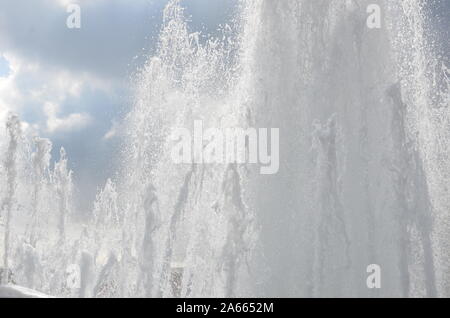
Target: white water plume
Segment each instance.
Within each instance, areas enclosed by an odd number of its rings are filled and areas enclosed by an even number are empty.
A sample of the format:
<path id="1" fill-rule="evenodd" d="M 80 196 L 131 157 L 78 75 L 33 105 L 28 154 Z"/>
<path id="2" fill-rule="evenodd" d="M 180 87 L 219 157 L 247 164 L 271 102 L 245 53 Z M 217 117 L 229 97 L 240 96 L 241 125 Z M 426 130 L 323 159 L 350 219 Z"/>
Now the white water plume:
<path id="1" fill-rule="evenodd" d="M 74 220 L 72 172 L 68 168 L 64 149 L 59 162 L 51 168 L 49 155 L 51 143 L 36 138 L 34 155 L 19 158 L 30 166 L 31 185 L 15 177 L 15 139 L 11 135 L 2 174 L 7 180 L 1 193 L 4 201 L 2 215 L 6 215 L 5 239 L 6 252 L 14 244 L 21 247 L 15 261 L 5 264 L 23 285 L 58 296 L 101 297 L 237 297 L 241 296 L 310 297 L 450 297 L 450 191 L 450 115 L 447 66 L 438 58 L 427 30 L 427 8 L 422 0 L 363 0 L 325 0 L 241 1 L 230 24 L 222 27 L 218 39 L 190 31 L 181 0 L 170 0 L 166 7 L 156 52 L 136 74 L 134 106 L 124 121 L 126 136 L 120 173 L 98 193 L 91 219 Z M 280 171 L 273 175 L 262 175 L 254 164 L 176 164 L 171 159 L 171 130 L 181 127 L 193 130 L 194 120 L 202 120 L 205 128 L 280 128 Z M 31 209 L 26 235 L 9 224 L 14 200 L 18 201 L 17 210 Z M 366 8 L 374 2 L 382 8 L 383 16 L 381 29 L 368 29 Z M 377 263 L 382 270 L 382 289 L 369 289 L 366 284 L 367 266 Z M 71 264 L 79 264 L 80 284 L 74 289 L 68 285 L 66 269 Z M 19 188 L 27 188 L 31 196 L 22 196 Z M 11 256 L 4 252 L 6 263 Z"/>

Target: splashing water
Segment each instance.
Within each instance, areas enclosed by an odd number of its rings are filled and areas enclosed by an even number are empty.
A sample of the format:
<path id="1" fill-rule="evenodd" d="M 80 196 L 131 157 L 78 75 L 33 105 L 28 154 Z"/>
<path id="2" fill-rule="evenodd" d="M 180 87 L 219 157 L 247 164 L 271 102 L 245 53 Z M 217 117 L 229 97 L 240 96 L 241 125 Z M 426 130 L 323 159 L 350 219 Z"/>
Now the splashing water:
<path id="1" fill-rule="evenodd" d="M 427 29 L 427 8 L 420 0 L 390 1 L 316 0 L 242 1 L 232 25 L 223 27 L 220 38 L 203 38 L 201 34 L 189 32 L 181 1 L 171 0 L 166 7 L 157 51 L 136 75 L 136 91 L 133 109 L 126 118 L 127 133 L 122 170 L 117 180 L 108 180 L 103 190 L 98 193 L 91 218 L 82 222 L 74 217 L 72 172 L 68 170 L 65 152 L 61 151 L 60 161 L 50 168 L 51 143 L 45 139 L 22 140 L 12 118 L 8 123 L 7 149 L 1 173 L 5 180 L 1 187 L 3 233 L 3 279 L 8 281 L 9 269 L 19 284 L 58 296 L 101 297 L 295 296 L 312 297 L 423 297 L 450 297 L 450 195 L 448 185 L 450 177 L 450 120 L 448 68 L 436 57 Z M 176 164 L 171 160 L 170 133 L 176 127 L 193 128 L 194 120 L 202 120 L 205 127 L 280 128 L 280 169 L 276 175 L 260 175 L 258 167 L 248 164 Z M 384 17 L 382 29 L 368 29 L 366 7 L 373 2 L 381 5 Z M 366 267 L 378 263 L 382 270 L 382 289 L 368 289 Z M 77 287 L 71 284 L 70 264 L 78 264 Z"/>

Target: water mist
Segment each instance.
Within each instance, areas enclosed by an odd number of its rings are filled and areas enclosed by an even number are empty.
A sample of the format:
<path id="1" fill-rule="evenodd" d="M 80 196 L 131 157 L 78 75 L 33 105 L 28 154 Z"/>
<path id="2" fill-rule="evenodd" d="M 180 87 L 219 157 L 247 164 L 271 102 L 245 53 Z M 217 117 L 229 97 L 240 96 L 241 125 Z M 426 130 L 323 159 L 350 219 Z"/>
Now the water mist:
<path id="1" fill-rule="evenodd" d="M 21 138 L 19 120 L 13 116 L 7 122 L 8 142 L 1 168 L 5 178 L 2 192 L 3 250 L 3 283 L 7 283 L 10 270 L 19 284 L 56 296 L 89 297 L 413 297 L 450 297 L 450 195 L 448 185 L 450 177 L 450 119 L 448 70 L 432 46 L 424 0 L 347 0 L 326 0 L 240 1 L 230 24 L 221 27 L 218 38 L 191 31 L 181 0 L 170 0 L 165 8 L 156 51 L 135 74 L 133 107 L 124 120 L 124 139 L 120 170 L 98 191 L 92 213 L 84 219 L 75 218 L 73 173 L 63 148 L 58 162 L 51 164 L 49 140 Z M 250 128 L 279 128 L 279 171 L 274 175 L 262 175 L 258 165 L 247 163 L 175 163 L 171 157 L 171 132 L 180 127 L 194 133 L 194 122 L 201 120 L 205 129 Z M 366 7 L 377 3 L 383 11 L 382 28 L 368 28 Z M 382 269 L 382 289 L 367 288 L 367 269 L 375 263 Z M 18 143 L 35 151 L 18 150 Z"/>

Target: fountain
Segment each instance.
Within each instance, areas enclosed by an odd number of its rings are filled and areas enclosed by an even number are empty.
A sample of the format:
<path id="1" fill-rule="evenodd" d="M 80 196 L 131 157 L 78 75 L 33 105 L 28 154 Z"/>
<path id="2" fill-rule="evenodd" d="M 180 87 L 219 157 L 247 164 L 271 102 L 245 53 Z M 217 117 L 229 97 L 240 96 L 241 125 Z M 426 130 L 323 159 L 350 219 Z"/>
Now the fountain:
<path id="1" fill-rule="evenodd" d="M 168 1 L 156 52 L 136 74 L 133 108 L 125 119 L 126 132 L 121 169 L 116 178 L 108 180 L 97 196 L 91 217 L 84 220 L 74 218 L 72 171 L 68 170 L 66 153 L 62 148 L 59 161 L 52 167 L 49 155 L 52 144 L 46 139 L 21 137 L 18 117 L 11 116 L 7 124 L 6 149 L 1 167 L 2 223 L 3 284 L 10 282 L 10 270 L 18 284 L 57 296 L 82 297 L 240 297 L 449 297 L 450 192 L 447 184 L 450 177 L 450 108 L 448 104 L 448 70 L 436 56 L 426 31 L 427 9 L 423 1 L 357 0 L 327 0 L 241 1 L 232 25 L 223 27 L 220 38 L 205 38 L 189 29 L 181 0 Z M 177 163 L 172 160 L 172 130 L 180 128 L 193 133 L 198 120 L 206 129 L 279 129 L 279 168 L 276 174 L 261 174 L 259 164 L 244 162 Z M 382 8 L 382 28 L 368 28 L 366 8 L 375 3 Z M 380 265 L 382 281 L 380 290 L 366 286 L 367 270 L 374 264 Z M 66 272 L 74 264 L 78 270 Z"/>

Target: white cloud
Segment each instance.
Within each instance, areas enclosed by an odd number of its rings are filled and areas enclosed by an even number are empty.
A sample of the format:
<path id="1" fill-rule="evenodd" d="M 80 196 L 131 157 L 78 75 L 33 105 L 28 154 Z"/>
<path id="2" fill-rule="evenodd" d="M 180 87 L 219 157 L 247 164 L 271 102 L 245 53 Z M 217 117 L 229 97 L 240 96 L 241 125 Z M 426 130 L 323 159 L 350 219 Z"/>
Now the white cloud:
<path id="1" fill-rule="evenodd" d="M 46 125 L 46 129 L 48 133 L 63 132 L 78 130 L 84 128 L 91 123 L 92 120 L 89 114 L 85 113 L 73 113 L 65 117 L 58 117 L 59 105 L 50 102 L 46 102 L 44 106 L 44 111 L 47 117 Z"/>
<path id="2" fill-rule="evenodd" d="M 17 105 L 22 104 L 21 94 L 17 86 L 15 81 L 17 73 L 18 64 L 16 60 L 5 54 L 4 53 L 3 58 L 9 63 L 9 74 L 4 77 L 0 77 L 0 121 L 2 122 L 5 120 L 7 113 L 17 110 Z"/>
<path id="3" fill-rule="evenodd" d="M 118 136 L 120 129 L 120 125 L 117 121 L 113 121 L 112 124 L 111 128 L 109 129 L 103 137 L 104 140 L 108 140 Z"/>
<path id="4" fill-rule="evenodd" d="M 83 89 L 95 90 L 109 93 L 112 89 L 107 83 L 88 74 L 75 74 L 63 69 L 44 67 L 38 63 L 31 63 L 11 53 L 4 53 L 3 58 L 8 61 L 10 72 L 6 77 L 0 77 L 0 122 L 4 122 L 9 111 L 20 114 L 33 114 L 30 119 L 35 121 L 33 126 L 42 133 L 67 132 L 71 130 L 78 130 L 87 126 L 93 121 L 92 117 L 84 111 L 78 111 L 74 108 L 69 114 L 63 105 L 70 99 L 82 100 Z M 78 107 L 85 107 L 81 102 Z"/>
<path id="5" fill-rule="evenodd" d="M 84 113 L 75 113 L 65 117 L 61 118 L 53 117 L 48 118 L 47 123 L 47 130 L 51 133 L 58 131 L 71 131 L 81 129 L 87 126 L 91 122 L 91 118 L 88 114 Z"/>

